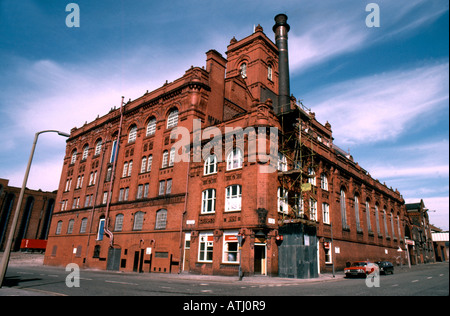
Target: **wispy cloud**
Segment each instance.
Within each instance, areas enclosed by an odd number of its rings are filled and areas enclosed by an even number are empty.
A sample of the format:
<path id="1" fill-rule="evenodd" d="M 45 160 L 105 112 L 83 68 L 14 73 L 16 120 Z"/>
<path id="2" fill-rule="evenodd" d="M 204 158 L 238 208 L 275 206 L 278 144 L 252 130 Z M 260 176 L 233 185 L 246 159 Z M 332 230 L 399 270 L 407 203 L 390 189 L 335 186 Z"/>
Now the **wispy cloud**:
<path id="1" fill-rule="evenodd" d="M 381 0 L 377 2 L 380 8 L 381 28 L 377 30 L 368 28 L 365 23 L 365 18 L 369 13 L 364 10 L 367 3 L 339 2 L 323 2 L 312 5 L 304 4 L 305 12 L 314 12 L 314 14 L 305 14 L 289 35 L 290 53 L 289 57 L 291 70 L 295 73 L 340 56 L 367 48 L 379 43 L 401 37 L 410 36 L 414 30 L 433 21 L 449 10 L 447 1 L 429 1 L 423 0 L 401 1 L 393 1 Z"/>
<path id="2" fill-rule="evenodd" d="M 445 106 L 448 97 L 448 62 L 436 65 L 424 66 L 419 68 L 406 70 L 398 70 L 371 76 L 349 80 L 318 89 L 305 98 L 308 104 L 312 104 L 313 110 L 319 117 L 328 119 L 333 127 L 333 134 L 340 144 L 349 144 L 375 142 L 395 138 L 401 134 L 409 124 L 422 115 L 433 113 L 433 109 Z"/>

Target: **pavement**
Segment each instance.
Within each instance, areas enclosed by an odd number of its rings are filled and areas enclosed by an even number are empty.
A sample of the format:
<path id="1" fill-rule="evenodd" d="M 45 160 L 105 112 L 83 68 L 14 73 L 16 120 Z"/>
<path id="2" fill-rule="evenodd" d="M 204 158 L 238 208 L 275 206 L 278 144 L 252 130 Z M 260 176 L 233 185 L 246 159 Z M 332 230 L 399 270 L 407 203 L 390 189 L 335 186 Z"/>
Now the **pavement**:
<path id="1" fill-rule="evenodd" d="M 145 274 L 145 277 L 150 279 L 154 278 L 160 280 L 165 279 L 189 280 L 203 282 L 238 282 L 251 285 L 264 284 L 269 286 L 293 284 L 307 284 L 321 282 L 331 282 L 343 279 L 344 275 L 342 271 L 337 271 L 334 276 L 330 273 L 321 273 L 318 278 L 302 279 L 276 277 L 262 276 L 251 276 L 243 277 L 240 282 L 238 276 L 201 275 L 188 273 L 174 274 L 169 274 L 155 273 Z M 32 265 L 43 265 L 43 254 L 17 253 L 11 253 L 9 266 Z M 14 287 L 7 287 L 5 286 L 0 288 L 0 296 L 55 296 L 58 294 L 45 291 L 41 291 L 34 289 L 22 289 Z M 396 267 L 395 273 L 403 273 L 424 265 L 408 267 L 409 266 Z M 130 273 L 128 272 L 118 272 L 104 271 L 108 273 Z M 1 259 L 2 253 L 0 254 Z"/>

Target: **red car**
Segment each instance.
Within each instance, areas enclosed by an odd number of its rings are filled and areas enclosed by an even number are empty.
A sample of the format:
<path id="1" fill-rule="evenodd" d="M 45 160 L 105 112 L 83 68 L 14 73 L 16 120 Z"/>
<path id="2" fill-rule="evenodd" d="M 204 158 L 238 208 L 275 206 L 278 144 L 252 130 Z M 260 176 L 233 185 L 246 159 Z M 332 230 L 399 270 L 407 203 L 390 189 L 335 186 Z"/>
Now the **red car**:
<path id="1" fill-rule="evenodd" d="M 344 269 L 344 274 L 345 272 L 346 277 L 357 276 L 361 276 L 366 277 L 366 275 L 379 271 L 379 267 L 374 263 L 367 261 L 357 261 L 355 262 L 354 262 L 348 267 Z"/>

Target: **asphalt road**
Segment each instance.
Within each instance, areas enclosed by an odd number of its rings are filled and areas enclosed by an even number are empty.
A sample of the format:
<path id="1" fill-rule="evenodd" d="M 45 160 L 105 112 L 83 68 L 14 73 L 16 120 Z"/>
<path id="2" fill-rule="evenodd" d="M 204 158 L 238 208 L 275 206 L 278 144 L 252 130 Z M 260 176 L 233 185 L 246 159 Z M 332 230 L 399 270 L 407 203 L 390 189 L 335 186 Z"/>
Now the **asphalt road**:
<path id="1" fill-rule="evenodd" d="M 410 268 L 397 269 L 393 275 L 381 275 L 379 279 L 347 279 L 342 277 L 342 271 L 339 278 L 323 281 L 309 281 L 275 278 L 255 278 L 249 277 L 237 282 L 237 278 L 215 277 L 200 277 L 176 275 L 127 273 L 87 270 L 80 270 L 78 276 L 75 270 L 68 271 L 60 267 L 38 266 L 9 266 L 6 276 L 6 283 L 0 291 L 0 295 L 8 295 L 8 290 L 26 291 L 30 295 L 105 296 L 170 296 L 209 297 L 239 297 L 243 298 L 269 296 L 318 296 L 322 295 L 331 296 L 449 296 L 449 263 L 437 263 L 417 266 Z"/>

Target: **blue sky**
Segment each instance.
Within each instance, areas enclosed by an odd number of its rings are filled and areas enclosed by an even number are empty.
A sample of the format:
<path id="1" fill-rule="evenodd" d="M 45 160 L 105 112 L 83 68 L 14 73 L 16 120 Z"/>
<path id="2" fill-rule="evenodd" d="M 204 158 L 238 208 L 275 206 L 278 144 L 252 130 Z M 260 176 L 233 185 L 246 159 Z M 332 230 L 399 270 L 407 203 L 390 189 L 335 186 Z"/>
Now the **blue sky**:
<path id="1" fill-rule="evenodd" d="M 190 66 L 205 66 L 205 51 L 215 49 L 224 55 L 231 38 L 241 39 L 251 34 L 255 25 L 260 24 L 270 39 L 274 40 L 272 29 L 274 16 L 279 13 L 286 13 L 291 27 L 289 34 L 291 93 L 313 112 L 321 123 L 329 122 L 332 126 L 335 144 L 350 152 L 354 159 L 375 178 L 400 191 L 407 203 L 423 200 L 430 211 L 431 222 L 446 230 L 449 226 L 449 5 L 447 0 L 290 1 L 242 0 L 136 1 L 0 0 L 0 177 L 10 179 L 10 184 L 20 188 L 35 132 L 52 128 L 67 132 L 105 114 L 113 107 L 119 107 L 122 96 L 133 99 L 183 75 Z M 54 190 L 58 186 L 65 148 L 65 138 L 49 132 L 40 136 L 28 183 L 32 189 Z M 80 10 L 80 28 L 68 28 L 65 23 L 68 13 L 64 9 L 69 2 L 78 3 Z M 366 4 L 376 2 L 380 9 L 380 28 L 366 27 Z"/>

